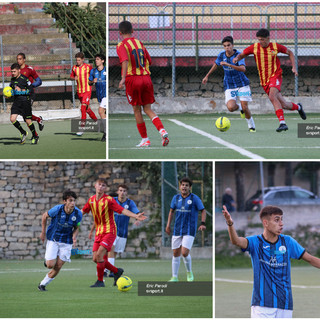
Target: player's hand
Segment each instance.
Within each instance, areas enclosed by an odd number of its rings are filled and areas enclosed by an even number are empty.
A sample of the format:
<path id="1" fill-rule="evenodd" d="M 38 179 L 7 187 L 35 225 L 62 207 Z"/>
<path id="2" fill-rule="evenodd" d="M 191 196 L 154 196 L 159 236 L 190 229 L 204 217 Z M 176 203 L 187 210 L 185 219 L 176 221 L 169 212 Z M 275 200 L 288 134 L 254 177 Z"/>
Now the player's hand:
<path id="1" fill-rule="evenodd" d="M 200 225 L 198 229 L 199 231 L 203 231 L 206 230 L 206 226 L 204 225 Z"/>
<path id="2" fill-rule="evenodd" d="M 77 239 L 78 238 L 73 236 L 73 246 L 75 247 Z"/>
<path id="3" fill-rule="evenodd" d="M 125 82 L 125 78 L 121 79 L 121 81 L 119 83 L 119 89 L 123 89 L 124 87 Z"/>
<path id="4" fill-rule="evenodd" d="M 94 78 L 93 83 L 97 83 L 98 81 L 98 79 L 96 78 Z"/>
<path id="5" fill-rule="evenodd" d="M 221 60 L 220 65 L 225 66 L 229 66 L 229 63 L 225 62 L 226 61 L 222 61 Z"/>
<path id="6" fill-rule="evenodd" d="M 296 76 L 298 76 L 298 73 L 295 67 L 294 68 L 293 66 L 292 71 L 295 75 Z"/>
<path id="7" fill-rule="evenodd" d="M 142 212 L 136 215 L 137 218 L 136 219 L 140 221 L 143 221 L 147 219 L 147 218 L 148 217 L 144 216 L 144 212 Z"/>
<path id="8" fill-rule="evenodd" d="M 230 214 L 227 209 L 225 205 L 224 204 L 222 212 L 226 220 L 227 224 L 232 224 L 233 222 L 233 221 Z"/>
<path id="9" fill-rule="evenodd" d="M 208 82 L 208 78 L 209 77 L 205 76 L 202 81 L 202 84 L 206 84 Z"/>
<path id="10" fill-rule="evenodd" d="M 238 62 L 238 58 L 236 56 L 233 60 L 233 63 L 237 64 L 236 63 Z M 222 64 L 222 63 L 223 62 L 219 63 Z"/>
<path id="11" fill-rule="evenodd" d="M 167 226 L 165 230 L 168 235 L 172 234 L 171 233 L 171 230 L 170 226 Z"/>
<path id="12" fill-rule="evenodd" d="M 74 79 L 76 81 L 78 81 L 78 76 L 75 76 Z"/>
<path id="13" fill-rule="evenodd" d="M 44 242 L 45 240 L 45 233 L 41 232 L 40 237 L 41 241 Z"/>
<path id="14" fill-rule="evenodd" d="M 90 232 L 88 237 L 91 241 L 92 237 L 92 232 Z"/>
<path id="15" fill-rule="evenodd" d="M 15 91 L 21 91 L 21 88 L 17 86 L 15 86 Z"/>

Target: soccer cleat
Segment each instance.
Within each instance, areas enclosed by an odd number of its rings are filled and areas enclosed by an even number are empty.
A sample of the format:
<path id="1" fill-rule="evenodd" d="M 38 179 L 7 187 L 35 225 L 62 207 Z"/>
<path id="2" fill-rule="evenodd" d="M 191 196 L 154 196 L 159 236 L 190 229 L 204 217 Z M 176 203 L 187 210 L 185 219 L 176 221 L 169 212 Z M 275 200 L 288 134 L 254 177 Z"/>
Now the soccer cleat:
<path id="1" fill-rule="evenodd" d="M 89 287 L 105 287 L 104 281 L 100 281 L 98 279 L 95 284 L 94 284 Z"/>
<path id="2" fill-rule="evenodd" d="M 256 129 L 252 127 L 253 128 L 249 128 L 249 132 L 256 132 Z"/>
<path id="3" fill-rule="evenodd" d="M 114 274 L 114 286 L 116 286 L 116 283 L 119 278 L 120 278 L 124 271 L 122 268 L 118 268 L 118 272 Z"/>
<path id="4" fill-rule="evenodd" d="M 281 123 L 277 129 L 275 130 L 278 132 L 284 131 L 288 130 L 288 126 L 284 123 Z"/>
<path id="5" fill-rule="evenodd" d="M 106 269 L 105 268 L 103 277 L 108 277 L 108 270 Z"/>
<path id="6" fill-rule="evenodd" d="M 114 273 L 112 272 L 110 272 L 109 277 L 115 278 L 114 277 Z"/>
<path id="7" fill-rule="evenodd" d="M 82 136 L 83 134 L 83 132 L 77 132 L 76 135 L 78 136 Z"/>
<path id="8" fill-rule="evenodd" d="M 160 133 L 162 140 L 162 144 L 164 147 L 168 145 L 169 144 L 169 140 L 167 131 L 165 129 L 161 129 L 160 132 Z"/>
<path id="9" fill-rule="evenodd" d="M 307 117 L 305 112 L 304 111 L 301 103 L 298 103 L 299 107 L 300 105 L 300 110 L 298 110 L 300 117 L 304 120 L 306 120 Z"/>
<path id="10" fill-rule="evenodd" d="M 39 130 L 42 131 L 44 127 L 43 120 L 43 119 L 40 115 L 39 119 L 40 117 L 40 121 L 38 122 Z"/>
<path id="11" fill-rule="evenodd" d="M 106 133 L 104 133 L 101 139 L 101 141 L 105 142 L 106 140 Z"/>
<path id="12" fill-rule="evenodd" d="M 162 139 L 162 144 L 164 147 L 168 145 L 169 143 L 169 138 L 167 137 Z"/>
<path id="13" fill-rule="evenodd" d="M 144 141 L 144 139 L 141 139 L 143 140 L 139 143 L 141 144 L 136 145 L 136 147 L 150 147 L 150 140 Z"/>
<path id="14" fill-rule="evenodd" d="M 240 110 L 240 117 L 243 119 L 245 119 L 245 114 L 243 110 Z"/>
<path id="15" fill-rule="evenodd" d="M 193 272 L 191 271 L 189 272 L 187 272 L 187 281 L 190 282 L 194 281 L 194 279 Z"/>
<path id="16" fill-rule="evenodd" d="M 171 277 L 171 279 L 167 282 L 178 282 L 179 281 L 177 277 Z"/>
<path id="17" fill-rule="evenodd" d="M 37 137 L 32 138 L 31 144 L 37 144 L 39 140 L 39 136 L 35 136 Z"/>
<path id="18" fill-rule="evenodd" d="M 20 134 L 21 139 L 20 144 L 24 144 L 27 138 L 28 132 L 25 132 L 25 134 Z"/>
<path id="19" fill-rule="evenodd" d="M 39 284 L 38 287 L 39 291 L 48 291 L 44 285 Z"/>

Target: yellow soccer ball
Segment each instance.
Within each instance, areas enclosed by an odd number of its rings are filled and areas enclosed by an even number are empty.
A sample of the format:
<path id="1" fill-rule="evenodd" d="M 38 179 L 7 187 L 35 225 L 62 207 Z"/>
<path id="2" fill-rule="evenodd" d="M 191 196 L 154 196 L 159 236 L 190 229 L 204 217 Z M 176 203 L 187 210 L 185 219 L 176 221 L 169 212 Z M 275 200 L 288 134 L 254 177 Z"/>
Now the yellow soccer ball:
<path id="1" fill-rule="evenodd" d="M 132 281 L 129 277 L 125 276 L 122 276 L 117 280 L 117 284 L 116 282 L 119 291 L 125 292 L 130 290 L 132 287 Z"/>
<path id="2" fill-rule="evenodd" d="M 231 125 L 230 120 L 226 117 L 221 117 L 217 119 L 215 123 L 216 128 L 220 131 L 223 132 L 227 131 L 230 127 Z"/>
<path id="3" fill-rule="evenodd" d="M 8 98 L 12 97 L 13 95 L 13 89 L 9 86 L 8 86 L 4 88 L 3 91 L 3 95 Z"/>

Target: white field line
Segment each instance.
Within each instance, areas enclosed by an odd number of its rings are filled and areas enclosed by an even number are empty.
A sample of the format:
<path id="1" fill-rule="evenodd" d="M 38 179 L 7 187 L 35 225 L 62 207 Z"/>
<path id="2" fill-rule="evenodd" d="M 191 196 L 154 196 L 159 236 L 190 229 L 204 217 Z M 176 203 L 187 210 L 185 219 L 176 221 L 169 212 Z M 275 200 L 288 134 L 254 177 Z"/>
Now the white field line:
<path id="1" fill-rule="evenodd" d="M 260 160 L 263 160 L 264 158 L 258 155 L 253 153 L 233 144 L 223 140 L 223 139 L 217 137 L 206 132 L 189 125 L 186 124 L 178 120 L 174 119 L 167 119 L 170 121 L 178 125 L 196 133 L 208 138 L 217 143 L 227 147 L 249 158 Z"/>
<path id="2" fill-rule="evenodd" d="M 28 269 L 30 270 L 24 269 L 8 270 L 4 271 L 0 271 L 0 274 L 4 274 L 17 273 L 34 272 L 47 272 L 47 269 L 43 269 L 45 268 L 41 269 Z M 61 271 L 77 271 L 82 270 L 78 268 L 68 269 L 63 269 L 62 267 Z"/>
<path id="3" fill-rule="evenodd" d="M 294 147 L 282 146 L 255 146 L 257 147 L 252 146 L 248 146 L 243 148 L 254 149 L 320 149 L 320 146 L 298 146 Z M 151 146 L 150 148 L 140 149 L 142 148 L 135 147 L 129 148 L 125 147 L 121 147 L 109 148 L 111 150 L 121 150 L 125 149 L 132 150 L 150 150 L 148 149 L 157 150 L 163 150 L 163 147 L 153 147 Z M 222 147 L 216 146 L 218 147 L 173 147 L 176 149 L 216 149 L 223 150 L 228 148 L 226 147 L 220 146 Z"/>
<path id="4" fill-rule="evenodd" d="M 253 284 L 253 281 L 239 280 L 231 279 L 219 278 L 214 279 L 217 281 L 223 282 L 236 283 Z M 312 286 L 296 285 L 292 285 L 293 288 L 310 289 L 319 289 L 320 287 L 320 286 Z"/>

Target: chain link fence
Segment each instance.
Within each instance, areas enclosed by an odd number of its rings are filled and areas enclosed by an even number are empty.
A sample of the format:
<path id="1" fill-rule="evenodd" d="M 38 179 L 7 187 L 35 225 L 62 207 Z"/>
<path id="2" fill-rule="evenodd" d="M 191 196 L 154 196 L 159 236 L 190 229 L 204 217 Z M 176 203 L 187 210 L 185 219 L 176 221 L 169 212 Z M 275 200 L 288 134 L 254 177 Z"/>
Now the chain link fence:
<path id="1" fill-rule="evenodd" d="M 307 4 L 303 3 L 255 4 L 188 4 L 162 3 L 149 5 L 133 3 L 125 4 L 109 5 L 109 96 L 122 96 L 126 94 L 117 88 L 120 78 L 120 66 L 116 51 L 116 45 L 121 41 L 118 30 L 118 24 L 124 20 L 128 20 L 133 24 L 134 36 L 142 41 L 147 48 L 153 61 L 150 69 L 156 96 L 161 97 L 181 96 L 185 97 L 198 96 L 223 98 L 223 68 L 218 68 L 209 80 L 206 86 L 202 85 L 201 81 L 211 67 L 217 56 L 223 49 L 221 41 L 225 36 L 231 35 L 234 39 L 235 48 L 241 51 L 256 41 L 256 31 L 261 28 L 269 28 L 271 40 L 286 46 L 294 52 L 297 58 L 299 76 L 295 81 L 291 69 L 291 63 L 287 56 L 279 54 L 283 71 L 283 91 L 285 95 L 314 96 L 319 95 L 320 89 L 319 67 L 320 43 L 320 3 Z M 246 58 L 247 69 L 246 73 L 250 80 L 253 94 L 265 94 L 260 85 L 256 66 L 253 56 Z"/>

